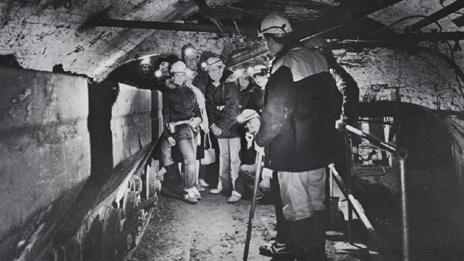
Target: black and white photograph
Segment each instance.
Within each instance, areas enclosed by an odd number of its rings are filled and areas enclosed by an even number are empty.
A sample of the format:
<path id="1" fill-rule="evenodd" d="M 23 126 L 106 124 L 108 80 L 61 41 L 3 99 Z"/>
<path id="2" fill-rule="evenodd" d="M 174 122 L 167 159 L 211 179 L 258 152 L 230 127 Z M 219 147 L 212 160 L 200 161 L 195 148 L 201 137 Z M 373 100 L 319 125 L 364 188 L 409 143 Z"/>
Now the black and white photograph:
<path id="1" fill-rule="evenodd" d="M 20 0 L 1 0 L 0 13 L 0 261 L 463 261 L 464 253 L 464 0 Z"/>

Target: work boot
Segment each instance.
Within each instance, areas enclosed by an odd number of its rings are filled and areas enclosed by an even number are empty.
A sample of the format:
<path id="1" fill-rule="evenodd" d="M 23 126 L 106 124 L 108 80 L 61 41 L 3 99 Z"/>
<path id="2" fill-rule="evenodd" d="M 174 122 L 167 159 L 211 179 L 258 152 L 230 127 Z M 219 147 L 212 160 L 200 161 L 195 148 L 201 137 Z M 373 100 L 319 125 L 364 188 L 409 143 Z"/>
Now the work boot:
<path id="1" fill-rule="evenodd" d="M 310 252 L 309 245 L 311 240 L 310 235 L 310 228 L 312 225 L 312 217 L 300 220 L 296 221 L 290 221 L 291 235 L 291 243 L 293 247 L 294 253 L 297 261 L 305 261 L 309 260 L 314 261 L 310 257 Z"/>
<path id="2" fill-rule="evenodd" d="M 198 187 L 194 187 L 190 190 L 192 190 L 197 200 L 201 200 L 202 198 L 200 193 L 198 189 L 196 188 Z"/>
<path id="3" fill-rule="evenodd" d="M 185 191 L 183 195 L 183 200 L 187 203 L 192 204 L 196 204 L 198 202 L 196 197 L 193 191 L 189 190 L 190 191 Z"/>
<path id="4" fill-rule="evenodd" d="M 236 191 L 232 191 L 232 192 L 231 196 L 227 199 L 227 203 L 236 203 L 240 201 L 241 199 L 241 194 Z"/>
<path id="5" fill-rule="evenodd" d="M 219 181 L 217 187 L 218 188 L 212 189 L 208 192 L 211 194 L 220 194 L 222 191 L 222 183 L 223 182 Z"/>

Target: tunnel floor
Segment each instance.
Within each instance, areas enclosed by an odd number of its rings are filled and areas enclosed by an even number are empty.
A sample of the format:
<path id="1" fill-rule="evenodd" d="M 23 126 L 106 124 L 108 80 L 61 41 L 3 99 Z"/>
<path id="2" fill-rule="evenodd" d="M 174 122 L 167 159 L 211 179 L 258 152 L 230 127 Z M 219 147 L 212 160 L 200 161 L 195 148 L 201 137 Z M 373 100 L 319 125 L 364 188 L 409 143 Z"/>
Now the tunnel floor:
<path id="1" fill-rule="evenodd" d="M 148 260 L 167 261 L 177 260 L 181 261 L 199 260 L 203 261 L 214 260 L 242 260 L 249 210 L 252 201 L 243 200 L 237 204 L 227 204 L 225 196 L 202 193 L 203 198 L 197 205 L 190 205 L 175 199 L 160 197 L 149 225 L 139 245 L 130 259 L 143 261 Z M 248 260 L 277 260 L 262 256 L 258 252 L 258 247 L 270 241 L 275 234 L 274 227 L 275 222 L 274 209 L 273 205 L 258 205 L 256 209 L 249 256 Z M 346 260 L 350 261 L 365 260 L 376 260 L 375 255 L 367 255 L 368 251 L 363 244 L 349 244 L 343 241 L 343 236 L 336 232 L 328 232 L 328 239 L 326 245 L 326 251 L 330 261 Z"/>

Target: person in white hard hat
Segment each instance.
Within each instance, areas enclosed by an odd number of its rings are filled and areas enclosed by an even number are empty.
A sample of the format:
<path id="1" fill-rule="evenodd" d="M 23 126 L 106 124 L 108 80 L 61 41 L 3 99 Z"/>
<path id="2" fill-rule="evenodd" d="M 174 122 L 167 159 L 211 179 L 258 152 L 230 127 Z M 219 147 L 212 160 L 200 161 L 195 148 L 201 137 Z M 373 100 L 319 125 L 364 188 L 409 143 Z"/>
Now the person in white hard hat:
<path id="1" fill-rule="evenodd" d="M 163 117 L 165 129 L 161 143 L 162 159 L 164 165 L 168 172 L 172 169 L 173 173 L 177 167 L 172 158 L 171 153 L 171 148 L 177 144 L 183 158 L 184 169 L 183 178 L 184 191 L 183 198 L 187 203 L 194 204 L 202 197 L 196 187 L 197 182 L 196 169 L 196 153 L 197 145 L 195 140 L 201 121 L 201 114 L 195 93 L 191 89 L 186 86 L 187 78 L 187 67 L 182 61 L 178 61 L 171 65 L 170 71 L 172 75 L 172 83 L 174 87 L 166 90 L 163 95 Z"/>
<path id="2" fill-rule="evenodd" d="M 291 243 L 296 260 L 327 260 L 325 252 L 325 191 L 326 167 L 333 159 L 331 155 L 335 133 L 336 108 L 338 104 L 334 101 L 337 90 L 324 56 L 318 52 L 301 46 L 294 36 L 293 28 L 288 20 L 281 15 L 274 13 L 264 18 L 261 24 L 259 32 L 263 38 L 270 53 L 273 58 L 270 77 L 265 90 L 265 103 L 260 121 L 261 125 L 255 139 L 258 150 L 265 150 L 265 166 L 277 172 L 283 206 L 283 214 L 290 223 L 291 231 Z"/>
<path id="3" fill-rule="evenodd" d="M 206 88 L 209 82 L 209 77 L 206 66 L 207 68 L 206 60 L 211 57 L 215 56 L 217 55 L 209 51 L 203 51 L 199 57 L 197 68 L 197 74 L 192 81 L 192 84 L 200 90 L 205 97 L 206 101 Z M 210 182 L 215 179 L 219 172 L 219 160 L 214 160 L 214 162 L 207 165 L 203 165 L 200 160 L 199 173 L 199 187 L 200 191 L 205 190 L 210 186 L 206 181 Z M 201 126 L 206 125 L 207 129 L 201 133 L 201 147 L 205 147 L 205 142 L 211 143 L 208 145 L 213 147 L 217 155 L 219 155 L 219 150 L 217 138 L 211 133 L 207 133 L 209 129 L 209 123 L 203 122 Z M 204 157 L 204 151 L 199 151 L 198 155 L 202 160 Z"/>
<path id="4" fill-rule="evenodd" d="M 242 112 L 246 109 L 253 110 L 257 112 L 260 112 L 263 105 L 263 95 L 264 95 L 263 91 L 256 83 L 252 77 L 250 70 L 243 68 L 235 70 L 234 74 L 236 75 L 238 84 L 240 87 L 240 109 Z"/>
<path id="5" fill-rule="evenodd" d="M 228 193 L 231 187 L 231 195 L 236 194 L 235 181 L 237 178 L 240 165 L 240 160 L 239 153 L 241 148 L 239 128 L 239 125 L 236 119 L 240 112 L 239 104 L 240 90 L 238 85 L 231 76 L 232 72 L 226 69 L 223 61 L 220 57 L 214 56 L 206 59 L 206 67 L 209 77 L 209 82 L 206 89 L 206 105 L 211 132 L 217 137 L 219 146 L 219 179 L 217 188 L 209 191 L 213 194 L 224 192 Z"/>
<path id="6" fill-rule="evenodd" d="M 198 87 L 193 84 L 193 81 L 197 75 L 197 73 L 191 69 L 187 67 L 187 81 L 186 86 L 192 89 L 195 94 L 200 108 L 201 116 L 202 121 L 200 125 L 200 135 L 198 135 L 197 159 L 197 174 L 198 179 L 197 186 L 198 191 L 205 191 L 210 185 L 205 181 L 206 175 L 206 168 L 201 163 L 201 159 L 203 159 L 205 155 L 204 148 L 205 144 L 205 140 L 209 138 L 209 123 L 206 110 L 206 100 L 205 96 L 202 91 Z"/>

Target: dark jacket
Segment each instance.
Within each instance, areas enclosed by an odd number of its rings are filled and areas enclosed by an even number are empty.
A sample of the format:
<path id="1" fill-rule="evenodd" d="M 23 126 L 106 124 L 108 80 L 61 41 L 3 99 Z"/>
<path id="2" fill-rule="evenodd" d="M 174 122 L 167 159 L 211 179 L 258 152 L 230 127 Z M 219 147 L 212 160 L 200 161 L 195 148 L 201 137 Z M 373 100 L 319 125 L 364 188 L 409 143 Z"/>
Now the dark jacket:
<path id="1" fill-rule="evenodd" d="M 258 86 L 252 82 L 250 82 L 246 89 L 242 90 L 240 93 L 240 110 L 242 111 L 245 109 L 250 109 L 254 110 L 259 113 L 260 113 L 264 103 L 264 94 L 262 89 Z"/>
<path id="2" fill-rule="evenodd" d="M 203 71 L 200 70 L 193 80 L 192 79 L 192 84 L 198 88 L 199 89 L 200 89 L 204 96 L 206 93 L 206 89 L 209 82 L 209 77 L 207 72 Z"/>
<path id="3" fill-rule="evenodd" d="M 195 117 L 200 117 L 200 111 L 199 106 L 197 102 L 195 93 L 189 88 L 185 86 L 181 87 L 177 86 L 175 89 L 171 89 L 165 88 L 163 95 L 163 117 L 165 129 L 165 134 L 174 136 L 174 138 L 178 139 L 182 139 L 191 138 L 193 135 L 192 131 L 197 131 L 192 129 L 186 124 L 180 125 L 176 127 L 176 130 L 173 134 L 166 125 L 170 122 L 175 122 L 184 120 L 188 120 Z"/>
<path id="4" fill-rule="evenodd" d="M 236 119 L 240 112 L 239 103 L 240 89 L 235 81 L 228 81 L 228 78 L 231 74 L 231 72 L 225 70 L 219 85 L 215 87 L 210 80 L 207 86 L 206 91 L 206 108 L 210 126 L 214 124 L 222 130 L 222 134 L 217 138 L 228 138 L 239 137 L 239 125 Z"/>
<path id="5" fill-rule="evenodd" d="M 337 91 L 334 80 L 329 72 L 325 58 L 317 52 L 297 47 L 290 50 L 286 49 L 279 53 L 274 60 L 269 81 L 265 89 L 265 103 L 262 114 L 260 128 L 255 140 L 258 145 L 265 147 L 265 165 L 274 170 L 295 172 L 313 170 L 323 167 L 332 161 L 331 154 L 335 132 L 334 126 L 338 110 L 335 98 Z"/>
<path id="6" fill-rule="evenodd" d="M 353 78 L 344 68 L 337 64 L 331 66 L 330 71 L 334 79 L 335 79 L 336 85 L 341 95 L 340 99 L 341 109 L 340 113 L 343 118 L 347 119 L 348 123 L 353 125 L 357 120 L 358 114 L 359 92 L 359 88 L 356 82 Z"/>

